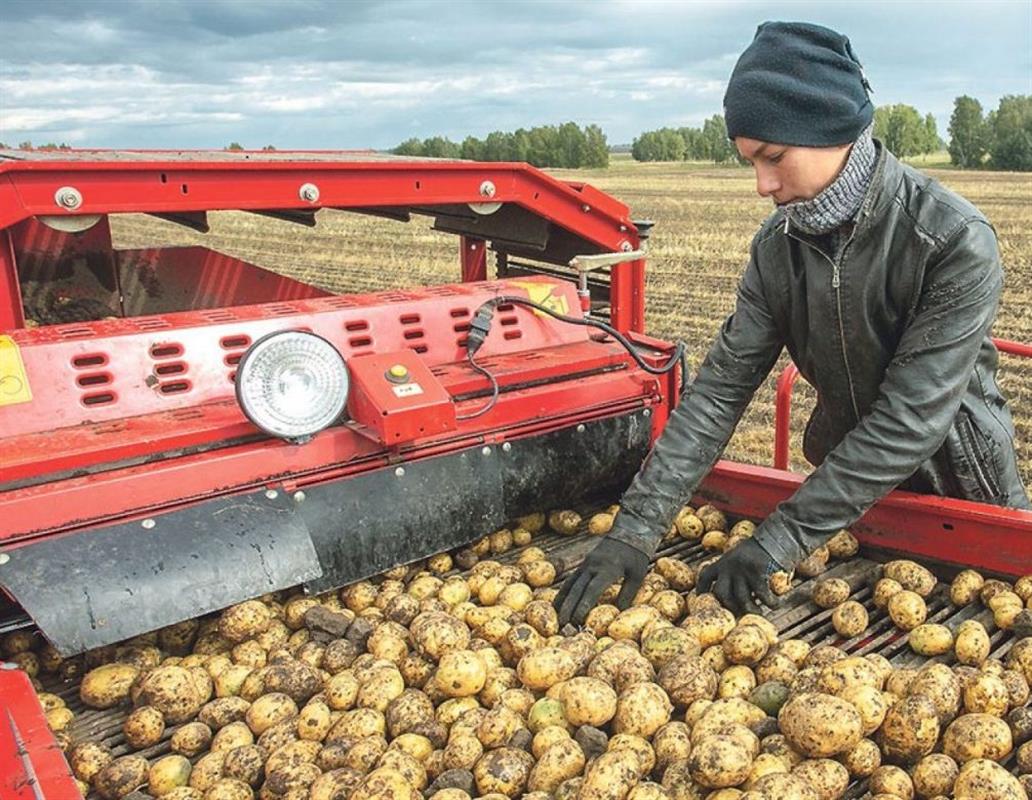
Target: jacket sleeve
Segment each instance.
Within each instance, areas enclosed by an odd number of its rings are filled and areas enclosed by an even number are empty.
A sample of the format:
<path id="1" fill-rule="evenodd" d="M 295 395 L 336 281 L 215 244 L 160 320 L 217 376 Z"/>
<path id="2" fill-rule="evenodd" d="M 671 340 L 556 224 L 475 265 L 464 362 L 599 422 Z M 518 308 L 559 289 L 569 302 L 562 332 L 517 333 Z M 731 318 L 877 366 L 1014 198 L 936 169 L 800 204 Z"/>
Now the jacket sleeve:
<path id="1" fill-rule="evenodd" d="M 840 442 L 794 494 L 771 514 L 755 533 L 756 540 L 787 570 L 841 529 L 852 525 L 874 504 L 911 475 L 941 447 L 956 416 L 978 354 L 996 316 L 1002 285 L 1002 272 L 994 231 L 986 221 L 976 220 L 963 224 L 928 260 L 917 306 L 884 376 L 878 395 L 870 410 Z"/>
<path id="2" fill-rule="evenodd" d="M 783 339 L 768 308 L 756 259 L 756 243 L 754 239 L 751 257 L 738 288 L 735 310 L 723 324 L 692 384 L 686 389 L 641 469 L 621 499 L 621 512 L 610 536 L 651 554 L 682 506 L 690 499 L 698 485 L 721 454 L 756 389 L 768 375 L 783 348 Z"/>

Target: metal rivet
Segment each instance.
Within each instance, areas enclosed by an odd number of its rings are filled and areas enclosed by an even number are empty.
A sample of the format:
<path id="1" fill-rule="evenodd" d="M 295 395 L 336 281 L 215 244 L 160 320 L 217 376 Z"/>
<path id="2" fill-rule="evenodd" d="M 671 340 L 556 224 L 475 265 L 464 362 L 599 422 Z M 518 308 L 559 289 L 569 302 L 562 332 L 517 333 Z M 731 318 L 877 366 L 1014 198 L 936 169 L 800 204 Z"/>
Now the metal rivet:
<path id="1" fill-rule="evenodd" d="M 583 204 L 585 205 L 582 205 L 582 211 L 586 213 L 591 211 L 591 206 L 587 204 Z"/>
<path id="2" fill-rule="evenodd" d="M 507 442 L 505 442 L 502 446 L 502 450 L 507 453 L 511 451 L 512 447 L 511 443 Z"/>
<path id="3" fill-rule="evenodd" d="M 405 471 L 404 467 L 397 467 L 394 473 L 396 477 L 402 477 L 405 475 Z"/>
<path id="4" fill-rule="evenodd" d="M 295 492 L 293 496 L 294 501 L 299 504 L 305 501 L 306 497 L 305 492 L 299 490 L 299 491 Z"/>
<path id="5" fill-rule="evenodd" d="M 619 227 L 619 231 L 622 232 L 626 232 L 627 230 L 627 226 L 621 224 Z"/>
<path id="6" fill-rule="evenodd" d="M 487 456 L 491 454 L 491 448 L 487 446 L 485 446 L 482 450 L 482 455 Z"/>
<path id="7" fill-rule="evenodd" d="M 82 195 L 78 190 L 70 186 L 66 186 L 58 189 L 55 193 L 55 203 L 65 209 L 77 209 L 82 203 Z"/>
<path id="8" fill-rule="evenodd" d="M 10 560 L 10 556 L 5 553 L 0 553 L 0 565 L 7 564 Z"/>
<path id="9" fill-rule="evenodd" d="M 629 252 L 632 250 L 632 246 L 630 242 L 626 241 L 621 242 L 620 247 L 621 251 L 625 252 Z"/>
<path id="10" fill-rule="evenodd" d="M 145 519 L 141 522 L 141 526 L 145 529 L 149 529 L 148 530 L 152 529 L 157 525 L 154 519 L 149 518 Z"/>
<path id="11" fill-rule="evenodd" d="M 309 183 L 304 183 L 299 190 L 299 195 L 301 199 L 307 202 L 314 203 L 318 201 L 320 196 L 320 190 L 315 184 Z"/>
<path id="12" fill-rule="evenodd" d="M 647 418 L 647 417 L 651 416 L 651 410 L 649 409 L 644 409 L 643 412 L 643 416 Z"/>
<path id="13" fill-rule="evenodd" d="M 265 495 L 268 499 L 272 500 L 278 498 L 278 491 L 271 489 L 265 491 Z"/>
<path id="14" fill-rule="evenodd" d="M 586 430 L 586 426 L 583 424 L 578 424 L 576 428 L 576 432 L 581 433 L 582 433 Z"/>
<path id="15" fill-rule="evenodd" d="M 493 197 L 496 193 L 496 188 L 493 182 L 486 180 L 481 183 L 479 190 L 481 196 L 488 197 Z"/>

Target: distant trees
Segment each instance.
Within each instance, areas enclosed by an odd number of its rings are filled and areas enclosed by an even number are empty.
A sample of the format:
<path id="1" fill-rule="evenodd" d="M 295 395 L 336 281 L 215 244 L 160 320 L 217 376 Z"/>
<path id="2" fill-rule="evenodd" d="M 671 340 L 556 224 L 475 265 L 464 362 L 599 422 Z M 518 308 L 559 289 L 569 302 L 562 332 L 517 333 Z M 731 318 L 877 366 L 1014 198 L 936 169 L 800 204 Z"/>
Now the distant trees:
<path id="1" fill-rule="evenodd" d="M 598 125 L 588 125 L 582 128 L 572 121 L 556 126 L 541 126 L 529 129 L 521 128 L 513 132 L 493 131 L 484 139 L 468 136 L 459 144 L 445 137 L 437 136 L 425 139 L 409 138 L 390 151 L 399 155 L 446 158 L 458 158 L 482 161 L 508 161 L 527 162 L 539 167 L 595 168 L 609 166 L 609 151 L 606 136 Z"/>
<path id="2" fill-rule="evenodd" d="M 227 145 L 224 149 L 227 151 L 242 151 L 244 150 L 243 146 L 239 143 L 234 141 Z"/>
<path id="3" fill-rule="evenodd" d="M 922 118 L 916 108 L 906 104 L 895 104 L 876 107 L 874 119 L 874 136 L 883 142 L 889 151 L 900 158 L 937 152 L 942 148 L 942 142 L 938 135 L 936 122 L 931 113 Z"/>
<path id="4" fill-rule="evenodd" d="M 728 139 L 726 125 L 722 115 L 715 115 L 704 121 L 702 128 L 683 127 L 674 129 L 668 127 L 642 133 L 632 144 L 632 157 L 639 161 L 712 161 L 716 163 L 722 163 L 738 160 L 738 153 L 732 142 Z"/>
<path id="5" fill-rule="evenodd" d="M 952 164 L 964 168 L 985 168 L 1020 171 L 1032 171 L 1032 95 L 1008 95 L 1001 98 L 997 109 L 984 117 L 982 106 L 977 99 L 966 95 L 956 98 L 949 128 L 951 138 L 949 150 Z"/>

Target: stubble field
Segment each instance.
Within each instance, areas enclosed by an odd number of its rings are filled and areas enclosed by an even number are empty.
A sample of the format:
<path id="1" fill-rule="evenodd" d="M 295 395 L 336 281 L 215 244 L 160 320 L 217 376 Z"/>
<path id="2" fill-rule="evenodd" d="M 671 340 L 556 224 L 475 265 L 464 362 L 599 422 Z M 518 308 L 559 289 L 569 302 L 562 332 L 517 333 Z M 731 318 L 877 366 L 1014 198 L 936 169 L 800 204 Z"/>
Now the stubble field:
<path id="1" fill-rule="evenodd" d="M 683 163 L 641 164 L 617 156 L 608 170 L 553 171 L 558 177 L 586 181 L 628 203 L 635 218 L 650 218 L 656 222 L 650 242 L 647 278 L 647 329 L 656 336 L 686 341 L 693 367 L 701 362 L 715 330 L 733 307 L 735 289 L 753 234 L 771 209 L 770 202 L 756 196 L 751 171 L 738 167 L 717 167 Z M 112 221 L 116 247 L 132 248 L 164 244 L 201 244 L 336 292 L 356 292 L 458 281 L 457 239 L 433 232 L 423 217 L 407 224 L 324 210 L 315 230 L 243 213 L 211 214 L 212 232 L 203 236 L 151 218 L 130 215 Z M 1017 173 L 969 172 L 928 168 L 930 174 L 974 203 L 988 216 L 998 233 L 1006 274 L 1006 287 L 994 335 L 1032 343 L 1032 175 Z M 726 458 L 768 465 L 773 457 L 773 382 L 786 361 L 784 357 L 749 407 L 727 451 Z M 1018 453 L 1027 485 L 1032 482 L 1032 364 L 1003 355 L 1000 382 L 1016 420 Z M 799 433 L 813 401 L 812 389 L 798 381 L 793 418 L 793 469 L 808 469 L 798 447 Z"/>

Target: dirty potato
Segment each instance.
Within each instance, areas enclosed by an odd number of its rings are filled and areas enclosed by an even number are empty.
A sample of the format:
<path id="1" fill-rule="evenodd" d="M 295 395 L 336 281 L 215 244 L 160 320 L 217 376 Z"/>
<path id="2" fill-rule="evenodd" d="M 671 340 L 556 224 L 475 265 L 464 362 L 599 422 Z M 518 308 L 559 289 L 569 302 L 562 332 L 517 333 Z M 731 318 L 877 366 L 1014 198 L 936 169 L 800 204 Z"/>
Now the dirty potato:
<path id="1" fill-rule="evenodd" d="M 868 614 L 864 606 L 857 601 L 847 600 L 836 607 L 832 614 L 832 624 L 838 634 L 842 637 L 848 639 L 858 636 L 866 630 L 869 622 Z"/>
<path id="2" fill-rule="evenodd" d="M 94 776 L 93 787 L 103 800 L 119 800 L 147 783 L 148 769 L 148 762 L 144 757 L 137 755 L 127 755 L 116 759 L 103 768 Z"/>
<path id="3" fill-rule="evenodd" d="M 812 758 L 827 758 L 852 749 L 863 736 L 863 723 L 859 712 L 848 702 L 832 695 L 817 693 L 803 693 L 792 698 L 779 710 L 778 721 L 783 733 L 793 747 L 801 753 Z"/>
<path id="4" fill-rule="evenodd" d="M 831 609 L 845 602 L 850 594 L 850 586 L 846 581 L 840 578 L 826 578 L 818 581 L 814 587 L 812 597 L 814 603 L 823 609 Z"/>
<path id="5" fill-rule="evenodd" d="M 900 629 L 906 631 L 912 630 L 924 622 L 927 615 L 927 608 L 923 599 L 919 594 L 910 590 L 903 589 L 890 597 L 887 604 L 887 609 L 892 622 Z"/>

